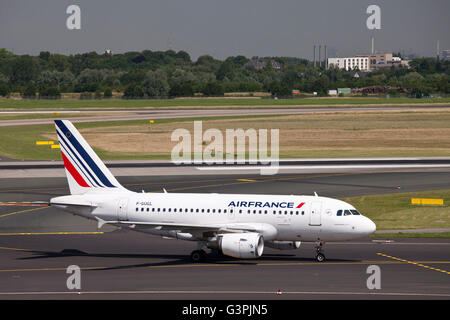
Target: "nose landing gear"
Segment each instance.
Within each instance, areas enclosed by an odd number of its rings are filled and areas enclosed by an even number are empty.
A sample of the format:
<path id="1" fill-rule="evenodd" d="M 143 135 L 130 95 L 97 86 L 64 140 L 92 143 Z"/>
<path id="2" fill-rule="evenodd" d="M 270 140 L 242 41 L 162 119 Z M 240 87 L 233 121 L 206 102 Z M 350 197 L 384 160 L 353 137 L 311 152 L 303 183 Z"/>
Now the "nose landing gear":
<path id="1" fill-rule="evenodd" d="M 325 256 L 323 252 L 323 248 L 324 242 L 319 240 L 315 242 L 314 247 L 315 245 L 316 254 L 315 258 L 317 262 L 322 262 L 326 260 Z"/>

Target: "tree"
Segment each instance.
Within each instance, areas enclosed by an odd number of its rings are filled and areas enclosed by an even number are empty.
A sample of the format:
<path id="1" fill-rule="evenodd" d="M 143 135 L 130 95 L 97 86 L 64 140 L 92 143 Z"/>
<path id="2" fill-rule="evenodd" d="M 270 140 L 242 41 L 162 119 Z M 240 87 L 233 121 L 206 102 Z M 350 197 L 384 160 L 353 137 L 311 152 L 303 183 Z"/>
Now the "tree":
<path id="1" fill-rule="evenodd" d="M 69 68 L 70 66 L 67 58 L 65 55 L 57 54 L 52 54 L 48 59 L 48 68 L 58 70 L 56 71 L 62 72 Z"/>
<path id="2" fill-rule="evenodd" d="M 193 96 L 194 94 L 194 89 L 191 82 L 186 82 L 182 83 L 177 83 L 170 87 L 169 96 L 172 97 L 186 97 Z"/>
<path id="3" fill-rule="evenodd" d="M 147 72 L 145 79 L 142 85 L 142 88 L 145 95 L 152 98 L 157 98 L 168 97 L 170 89 L 167 79 L 167 74 L 163 69 L 159 69 L 155 71 L 151 71 Z"/>
<path id="4" fill-rule="evenodd" d="M 312 87 L 313 91 L 317 92 L 321 95 L 327 95 L 329 87 L 329 82 L 328 77 L 327 77 L 323 75 L 320 78 L 315 81 L 314 82 Z"/>
<path id="5" fill-rule="evenodd" d="M 206 96 L 223 96 L 224 94 L 224 90 L 223 85 L 218 82 L 214 81 L 216 82 L 211 82 L 207 83 L 203 89 L 202 93 Z"/>
<path id="6" fill-rule="evenodd" d="M 14 54 L 13 53 L 9 51 L 4 48 L 0 48 L 0 60 L 6 60 L 14 57 Z"/>
<path id="7" fill-rule="evenodd" d="M 33 99 L 36 98 L 36 90 L 37 92 L 36 86 L 32 83 L 30 83 L 26 88 L 22 96 L 23 96 L 23 98 Z"/>
<path id="8" fill-rule="evenodd" d="M 186 52 L 181 50 L 182 51 L 178 51 L 175 56 L 176 58 L 181 60 L 187 63 L 190 63 L 191 61 L 190 55 Z"/>
<path id="9" fill-rule="evenodd" d="M 10 89 L 8 85 L 4 83 L 0 83 L 0 96 L 6 97 L 10 93 Z"/>
<path id="10" fill-rule="evenodd" d="M 73 74 L 68 70 L 61 72 L 54 70 L 43 70 L 37 78 L 37 84 L 47 86 L 54 86 L 59 88 L 59 90 L 64 92 L 72 89 L 73 83 L 75 82 L 75 78 Z"/>
<path id="11" fill-rule="evenodd" d="M 135 99 L 144 97 L 144 93 L 142 87 L 139 85 L 129 85 L 125 90 L 123 97 L 123 98 L 128 99 Z"/>
<path id="12" fill-rule="evenodd" d="M 25 56 L 20 56 L 13 59 L 11 66 L 11 72 L 10 79 L 13 84 L 20 85 L 26 85 L 30 81 L 34 80 L 37 75 L 37 67 L 32 57 L 27 55 L 23 55 Z"/>
<path id="13" fill-rule="evenodd" d="M 110 88 L 106 88 L 103 95 L 105 99 L 106 98 L 111 98 L 112 96 L 112 90 Z"/>
<path id="14" fill-rule="evenodd" d="M 39 98 L 50 99 L 59 99 L 61 96 L 60 92 L 57 87 L 50 87 L 44 86 L 39 89 Z"/>
<path id="15" fill-rule="evenodd" d="M 233 62 L 229 59 L 226 59 L 221 65 L 216 74 L 216 76 L 217 80 L 222 81 L 223 81 L 226 76 L 228 79 L 232 79 L 233 76 L 234 66 Z"/>
<path id="16" fill-rule="evenodd" d="M 292 95 L 292 91 L 288 86 L 288 85 L 279 81 L 275 81 L 270 85 L 269 89 L 272 95 L 272 96 L 281 97 L 285 97 L 290 96 Z"/>
<path id="17" fill-rule="evenodd" d="M 46 61 L 47 63 L 49 59 L 51 54 L 50 53 L 49 51 L 41 51 L 39 55 L 39 57 L 40 59 Z"/>

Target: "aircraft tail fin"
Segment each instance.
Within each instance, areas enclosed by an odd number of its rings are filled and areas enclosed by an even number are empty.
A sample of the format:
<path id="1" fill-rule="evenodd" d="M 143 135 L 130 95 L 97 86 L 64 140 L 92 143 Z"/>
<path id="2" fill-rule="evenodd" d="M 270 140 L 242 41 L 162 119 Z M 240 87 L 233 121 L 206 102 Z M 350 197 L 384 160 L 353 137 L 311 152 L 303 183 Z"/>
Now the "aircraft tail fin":
<path id="1" fill-rule="evenodd" d="M 84 194 L 91 191 L 116 191 L 124 188 L 119 183 L 109 170 L 70 121 L 66 120 L 55 120 L 56 131 L 58 136 L 62 156 L 67 177 L 71 194 Z"/>

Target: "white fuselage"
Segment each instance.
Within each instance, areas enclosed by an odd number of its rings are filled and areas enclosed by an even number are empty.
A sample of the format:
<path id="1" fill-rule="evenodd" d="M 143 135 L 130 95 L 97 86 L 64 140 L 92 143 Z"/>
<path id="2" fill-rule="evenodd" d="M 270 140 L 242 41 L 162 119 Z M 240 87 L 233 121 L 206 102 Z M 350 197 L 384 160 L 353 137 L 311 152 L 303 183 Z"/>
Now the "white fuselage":
<path id="1" fill-rule="evenodd" d="M 258 230 L 264 237 L 265 241 L 338 241 L 349 240 L 364 237 L 374 232 L 376 227 L 372 221 L 363 215 L 343 214 L 337 215 L 339 210 L 343 212 L 356 211 L 350 204 L 339 200 L 316 196 L 256 195 L 230 194 L 203 194 L 151 193 L 119 192 L 115 193 L 96 193 L 58 197 L 51 200 L 51 204 L 64 210 L 92 219 L 101 219 L 105 221 L 127 221 L 138 222 L 127 227 L 137 231 L 189 240 L 206 241 L 210 234 L 201 232 L 197 229 L 191 232 L 185 230 L 181 231 L 172 230 L 152 225 L 148 226 L 137 223 L 155 223 L 179 225 L 194 225 L 198 226 L 219 225 L 227 229 L 251 226 Z M 91 204 L 92 208 L 81 206 L 63 206 L 64 203 L 71 204 L 81 202 Z"/>

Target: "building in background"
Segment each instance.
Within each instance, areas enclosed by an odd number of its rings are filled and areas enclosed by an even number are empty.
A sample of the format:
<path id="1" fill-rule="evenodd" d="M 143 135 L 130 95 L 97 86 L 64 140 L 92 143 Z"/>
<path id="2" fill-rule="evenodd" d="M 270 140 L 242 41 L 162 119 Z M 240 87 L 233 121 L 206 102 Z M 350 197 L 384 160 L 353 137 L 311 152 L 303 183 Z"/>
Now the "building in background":
<path id="1" fill-rule="evenodd" d="M 450 50 L 442 50 L 441 53 L 441 59 L 444 60 L 450 60 Z"/>
<path id="2" fill-rule="evenodd" d="M 377 69 L 387 67 L 391 67 L 393 63 L 393 57 L 392 53 L 377 53 L 373 54 L 357 54 L 356 57 L 365 57 L 369 59 L 369 69 L 370 71 L 374 71 Z"/>
<path id="3" fill-rule="evenodd" d="M 345 58 L 328 58 L 328 68 L 332 65 L 333 65 L 341 69 L 345 69 L 346 71 L 353 70 L 369 71 L 369 59 L 366 57 L 349 57 Z"/>
<path id="4" fill-rule="evenodd" d="M 372 54 L 358 54 L 354 57 L 342 58 L 328 58 L 328 66 L 334 65 L 341 69 L 344 69 L 348 71 L 357 69 L 364 72 L 370 72 L 375 71 L 381 68 L 389 68 L 393 66 L 400 66 L 409 67 L 409 60 L 403 60 L 399 57 L 394 57 L 392 53 L 376 53 Z"/>
<path id="5" fill-rule="evenodd" d="M 244 67 L 249 68 L 253 68 L 257 71 L 261 70 L 265 68 L 267 64 L 269 59 L 259 58 L 255 58 L 251 60 L 244 64 Z M 282 66 L 280 63 L 274 60 L 270 60 L 273 69 L 277 70 L 281 70 Z"/>

